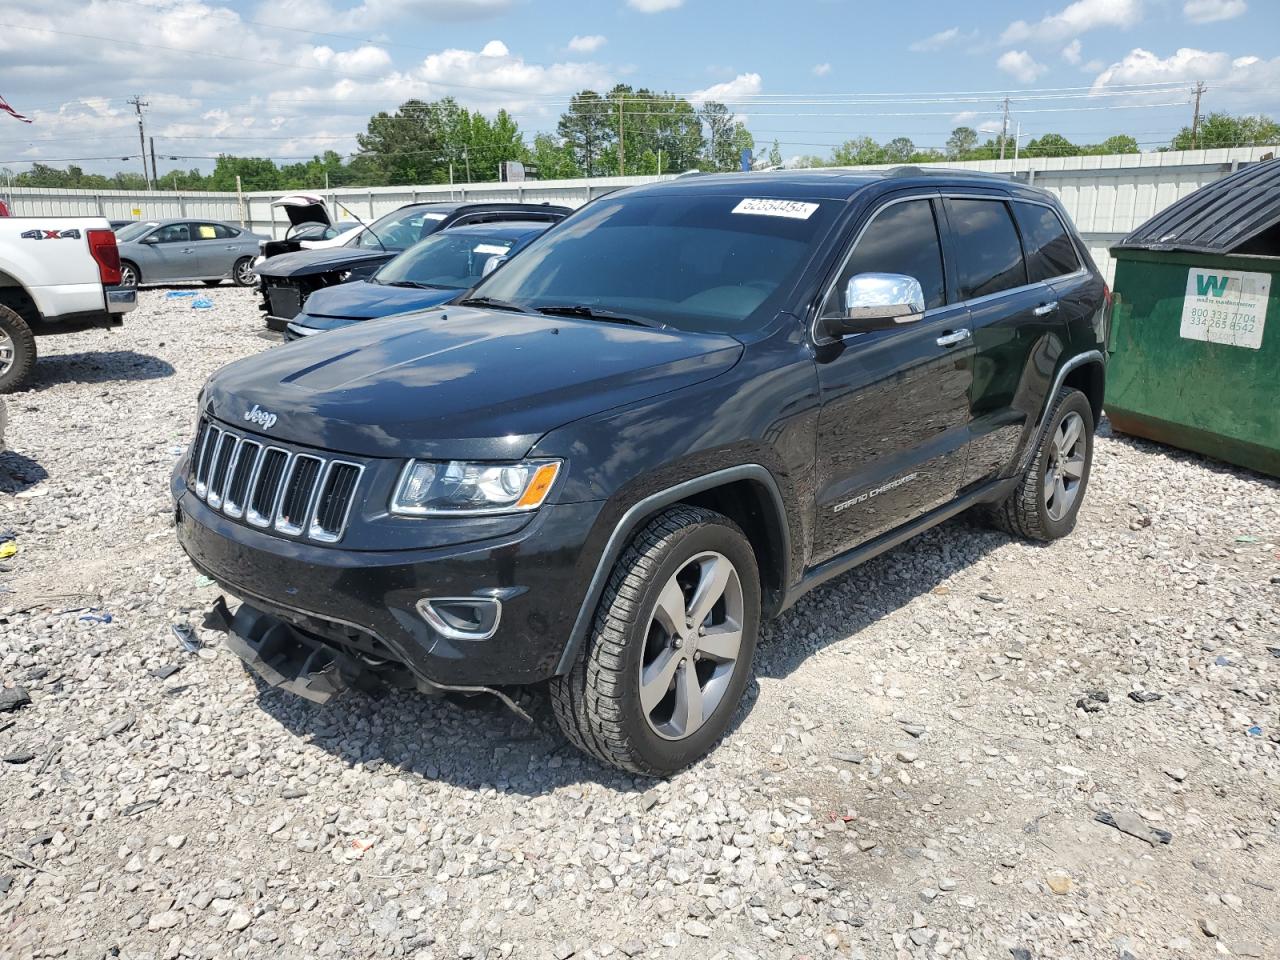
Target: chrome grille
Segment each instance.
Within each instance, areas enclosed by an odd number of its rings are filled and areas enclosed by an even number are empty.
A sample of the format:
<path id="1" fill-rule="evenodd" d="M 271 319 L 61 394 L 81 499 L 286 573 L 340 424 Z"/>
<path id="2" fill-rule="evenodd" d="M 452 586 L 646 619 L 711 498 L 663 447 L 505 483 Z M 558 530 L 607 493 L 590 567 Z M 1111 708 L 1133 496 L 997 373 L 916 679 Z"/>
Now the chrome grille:
<path id="1" fill-rule="evenodd" d="M 321 543 L 339 542 L 345 530 L 363 469 L 359 464 L 267 445 L 249 437 L 242 437 L 202 417 L 192 446 L 191 465 L 192 488 L 197 497 L 229 517 L 290 536 L 306 536 Z"/>

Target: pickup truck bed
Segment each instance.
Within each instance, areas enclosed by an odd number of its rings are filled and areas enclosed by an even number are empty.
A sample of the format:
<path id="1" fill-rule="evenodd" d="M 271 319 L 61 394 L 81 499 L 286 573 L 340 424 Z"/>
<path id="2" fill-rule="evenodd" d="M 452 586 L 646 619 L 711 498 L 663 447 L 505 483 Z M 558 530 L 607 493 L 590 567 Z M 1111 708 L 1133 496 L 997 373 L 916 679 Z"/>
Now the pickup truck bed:
<path id="1" fill-rule="evenodd" d="M 136 307 L 136 290 L 120 286 L 119 258 L 114 235 L 105 218 L 26 217 L 0 219 L 0 393 L 16 390 L 29 376 L 37 357 L 34 337 L 96 326 L 113 327 L 123 323 L 123 315 Z"/>

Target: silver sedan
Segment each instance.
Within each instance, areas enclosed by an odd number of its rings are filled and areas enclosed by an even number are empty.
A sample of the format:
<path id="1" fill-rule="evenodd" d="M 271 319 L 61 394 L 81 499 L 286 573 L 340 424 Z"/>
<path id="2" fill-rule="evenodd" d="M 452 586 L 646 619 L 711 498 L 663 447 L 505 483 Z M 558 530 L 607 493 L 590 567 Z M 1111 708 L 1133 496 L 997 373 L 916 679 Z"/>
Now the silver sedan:
<path id="1" fill-rule="evenodd" d="M 212 285 L 229 278 L 241 286 L 250 286 L 258 282 L 251 265 L 258 254 L 259 242 L 267 238 L 236 225 L 214 220 L 184 218 L 178 219 L 138 221 L 116 230 L 123 284 L 129 286 L 142 284 L 199 281 Z"/>

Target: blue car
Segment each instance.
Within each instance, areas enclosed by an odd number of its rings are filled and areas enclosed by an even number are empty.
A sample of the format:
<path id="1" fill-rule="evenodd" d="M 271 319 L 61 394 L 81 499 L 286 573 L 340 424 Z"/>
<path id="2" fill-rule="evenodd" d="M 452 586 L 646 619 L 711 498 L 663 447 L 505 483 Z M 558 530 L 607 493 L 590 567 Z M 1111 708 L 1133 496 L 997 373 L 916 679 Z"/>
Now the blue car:
<path id="1" fill-rule="evenodd" d="M 471 287 L 503 260 L 508 259 L 548 228 L 551 224 L 535 222 L 502 222 L 460 226 L 436 233 L 389 261 L 367 280 L 354 281 L 317 290 L 306 300 L 305 309 L 286 325 L 285 339 L 290 341 L 357 323 L 445 303 Z"/>

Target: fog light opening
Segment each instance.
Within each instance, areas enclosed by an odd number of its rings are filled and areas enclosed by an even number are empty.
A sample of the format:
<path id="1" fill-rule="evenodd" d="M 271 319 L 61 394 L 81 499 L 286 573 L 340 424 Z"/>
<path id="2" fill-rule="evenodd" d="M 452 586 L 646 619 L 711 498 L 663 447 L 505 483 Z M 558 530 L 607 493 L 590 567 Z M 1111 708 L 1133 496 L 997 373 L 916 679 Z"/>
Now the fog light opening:
<path id="1" fill-rule="evenodd" d="M 416 605 L 418 612 L 433 629 L 449 639 L 476 641 L 489 639 L 496 633 L 501 617 L 501 601 L 494 598 L 472 597 L 423 598 Z"/>

